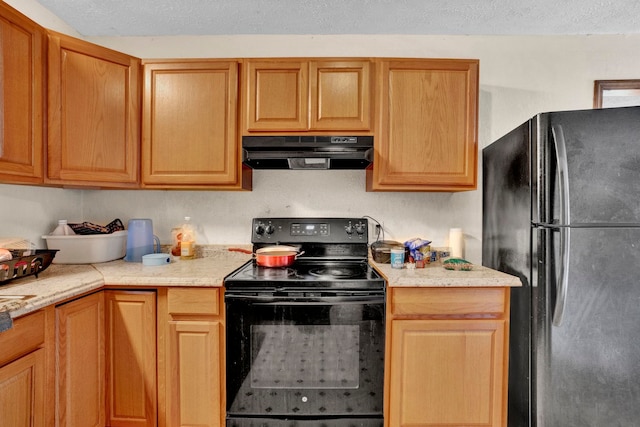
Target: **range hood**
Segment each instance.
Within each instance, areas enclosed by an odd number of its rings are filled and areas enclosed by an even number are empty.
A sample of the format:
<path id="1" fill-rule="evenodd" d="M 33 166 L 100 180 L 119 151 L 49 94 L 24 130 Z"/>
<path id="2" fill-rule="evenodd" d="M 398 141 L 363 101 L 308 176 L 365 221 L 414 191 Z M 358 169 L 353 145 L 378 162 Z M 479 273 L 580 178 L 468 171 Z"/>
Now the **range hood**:
<path id="1" fill-rule="evenodd" d="M 254 169 L 365 169 L 373 160 L 373 136 L 243 136 L 242 140 L 243 156 L 243 163 Z"/>

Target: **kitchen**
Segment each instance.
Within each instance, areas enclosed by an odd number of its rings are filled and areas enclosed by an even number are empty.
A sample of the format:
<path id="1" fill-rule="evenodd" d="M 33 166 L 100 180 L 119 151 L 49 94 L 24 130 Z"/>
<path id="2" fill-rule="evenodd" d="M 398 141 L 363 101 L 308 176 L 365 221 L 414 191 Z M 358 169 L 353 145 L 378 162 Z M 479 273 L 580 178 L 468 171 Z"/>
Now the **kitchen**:
<path id="1" fill-rule="evenodd" d="M 466 234 L 466 257 L 475 263 L 480 263 L 481 209 L 481 194 L 477 191 L 459 193 L 365 193 L 364 188 L 365 175 L 363 171 L 255 171 L 253 179 L 253 192 L 221 192 L 123 191 L 56 189 L 2 185 L 0 200 L 13 208 L 10 213 L 3 209 L 1 220 L 15 234 L 38 240 L 40 235 L 53 227 L 57 218 L 88 219 L 103 223 L 120 216 L 125 208 L 127 217 L 151 217 L 162 241 L 169 242 L 169 229 L 185 215 L 190 215 L 199 225 L 200 241 L 205 244 L 246 243 L 249 232 L 249 218 L 258 216 L 370 215 L 383 222 L 387 237 L 399 240 L 419 236 L 445 243 L 449 227 L 463 226 Z M 239 56 L 322 56 L 326 54 L 352 56 L 460 57 L 481 59 L 481 77 L 479 142 L 482 147 L 536 112 L 551 109 L 590 108 L 593 79 L 605 78 L 632 78 L 635 61 L 624 49 L 632 49 L 637 40 L 630 36 L 548 37 L 402 36 L 341 36 L 339 41 L 333 36 L 295 37 L 272 36 L 256 38 L 238 36 L 237 40 L 225 38 L 223 47 L 216 37 L 174 40 L 173 48 L 155 40 L 104 39 L 92 41 L 142 57 L 178 57 L 191 56 L 214 57 Z M 43 25 L 64 31 L 52 17 L 52 25 L 37 18 Z M 592 58 L 611 58 L 608 63 L 591 63 Z M 247 215 L 244 221 L 237 221 L 238 211 Z M 567 67 L 559 66 L 557 61 L 566 61 Z M 345 208 L 344 200 L 354 201 Z M 204 47 L 202 41 L 212 41 Z M 24 217 L 34 218 L 25 223 Z M 331 47 L 340 44 L 340 50 Z"/>

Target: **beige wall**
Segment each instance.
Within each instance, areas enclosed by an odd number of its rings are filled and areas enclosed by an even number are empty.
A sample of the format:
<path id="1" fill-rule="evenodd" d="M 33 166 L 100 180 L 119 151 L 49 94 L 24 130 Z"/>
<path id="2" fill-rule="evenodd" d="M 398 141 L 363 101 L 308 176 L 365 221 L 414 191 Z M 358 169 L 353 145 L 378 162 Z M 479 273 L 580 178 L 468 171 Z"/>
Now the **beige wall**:
<path id="1" fill-rule="evenodd" d="M 356 216 L 369 215 L 384 223 L 387 239 L 404 240 L 415 236 L 433 240 L 437 246 L 446 244 L 448 228 L 461 227 L 465 234 L 466 258 L 475 263 L 481 263 L 482 205 L 481 190 L 462 193 L 366 193 L 364 171 L 255 171 L 253 192 L 127 191 L 67 190 L 29 188 L 25 196 L 16 201 L 23 187 L 0 185 L 0 206 L 10 203 L 20 207 L 15 211 L 0 210 L 0 236 L 14 235 L 6 224 L 12 225 L 34 239 L 54 226 L 59 216 L 66 215 L 68 220 L 85 220 L 106 223 L 116 217 L 125 221 L 133 217 L 153 218 L 156 233 L 164 243 L 169 242 L 170 228 L 189 214 L 199 226 L 199 238 L 202 243 L 248 243 L 251 218 L 255 216 Z M 480 59 L 479 146 L 483 147 L 537 113 L 544 111 L 592 108 L 593 80 L 640 78 L 640 36 L 401 36 L 389 35 L 367 36 L 247 36 L 116 38 L 90 38 L 93 42 L 143 58 L 207 57 L 325 56 L 459 57 Z M 73 33 L 65 24 L 41 9 L 34 0 L 10 0 L 9 3 L 45 26 L 62 32 Z M 32 215 L 40 204 L 46 214 Z"/>

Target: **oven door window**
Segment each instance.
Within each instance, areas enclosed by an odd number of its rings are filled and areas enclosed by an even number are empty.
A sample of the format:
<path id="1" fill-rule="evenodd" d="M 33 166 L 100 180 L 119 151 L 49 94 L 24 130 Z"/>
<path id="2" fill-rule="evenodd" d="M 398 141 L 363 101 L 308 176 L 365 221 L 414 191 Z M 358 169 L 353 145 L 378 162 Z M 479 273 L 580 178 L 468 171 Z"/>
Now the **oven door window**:
<path id="1" fill-rule="evenodd" d="M 359 325 L 311 325 L 276 324 L 272 325 L 251 325 L 251 352 L 253 363 L 251 370 L 251 388 L 290 389 L 357 389 L 359 385 L 359 352 L 360 346 Z"/>
<path id="2" fill-rule="evenodd" d="M 227 300 L 227 404 L 228 416 L 373 416 L 382 413 L 384 350 L 384 305 L 382 295 L 378 301 L 349 300 L 325 298 L 311 301 L 239 301 Z"/>

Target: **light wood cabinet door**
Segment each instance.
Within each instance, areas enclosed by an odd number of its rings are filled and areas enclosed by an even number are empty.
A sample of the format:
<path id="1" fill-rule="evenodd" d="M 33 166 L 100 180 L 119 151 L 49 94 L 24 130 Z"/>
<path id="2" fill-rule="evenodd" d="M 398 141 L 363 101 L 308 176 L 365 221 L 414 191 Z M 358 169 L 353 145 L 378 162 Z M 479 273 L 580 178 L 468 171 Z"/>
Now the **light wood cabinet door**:
<path id="1" fill-rule="evenodd" d="M 391 330 L 391 354 L 389 392 L 390 396 L 389 427 L 430 426 L 503 426 L 502 411 L 503 376 L 505 320 L 469 320 L 393 320 Z"/>
<path id="2" fill-rule="evenodd" d="M 378 87 L 380 95 L 380 109 L 379 130 L 375 140 L 375 152 L 373 166 L 367 171 L 367 189 L 371 191 L 452 191 L 471 190 L 477 188 L 477 150 L 478 60 L 432 59 L 416 60 L 381 60 Z"/>
<path id="3" fill-rule="evenodd" d="M 338 131 L 367 131 L 371 129 L 372 111 L 372 63 L 366 59 L 358 61 L 313 61 L 309 62 L 311 119 L 310 129 L 315 130 Z"/>
<path id="4" fill-rule="evenodd" d="M 0 368 L 0 425 L 15 427 L 42 427 L 46 426 L 44 413 L 45 397 L 45 350 L 39 349 L 7 365 Z"/>
<path id="5" fill-rule="evenodd" d="M 106 395 L 107 425 L 114 427 L 119 426 L 156 426 L 157 420 L 156 352 L 156 293 L 152 291 L 122 291 L 105 291 L 107 355 L 106 361 L 107 379 Z"/>
<path id="6" fill-rule="evenodd" d="M 140 131 L 140 59 L 58 33 L 50 32 L 48 58 L 48 154 L 47 177 L 49 183 L 79 186 L 92 186 L 132 188 L 138 187 Z"/>
<path id="7" fill-rule="evenodd" d="M 243 77 L 244 98 L 243 103 L 244 116 L 243 125 L 243 133 L 265 132 L 269 133 L 303 131 L 335 132 L 348 131 L 357 132 L 370 131 L 372 120 L 372 74 L 373 66 L 371 61 L 364 59 L 337 59 L 315 60 L 283 58 L 269 60 L 247 59 Z"/>
<path id="8" fill-rule="evenodd" d="M 142 181 L 145 188 L 204 188 L 235 189 L 250 188 L 250 180 L 241 166 L 241 154 L 237 131 L 238 61 L 203 60 L 199 61 L 144 62 L 144 94 L 142 154 Z"/>
<path id="9" fill-rule="evenodd" d="M 56 307 L 56 413 L 59 426 L 80 427 L 105 426 L 105 340 L 104 326 L 105 317 L 103 292 L 99 292 Z"/>
<path id="10" fill-rule="evenodd" d="M 4 2 L 0 2 L 0 183 L 22 183 L 39 184 L 43 182 L 44 155 L 43 146 L 44 135 L 43 116 L 44 112 L 45 44 L 45 34 L 42 28 L 16 11 Z"/>
<path id="11" fill-rule="evenodd" d="M 159 426 L 192 426 L 221 427 L 224 423 L 224 320 L 222 290 L 217 288 L 170 288 L 166 290 L 161 290 L 159 296 L 159 322 L 165 321 L 159 342 L 164 344 L 162 352 L 158 357 L 161 387 L 165 392 L 165 400 L 161 404 Z"/>
<path id="12" fill-rule="evenodd" d="M 307 131 L 309 122 L 308 115 L 309 108 L 308 95 L 308 65 L 307 61 L 281 59 L 283 60 L 246 60 L 243 75 L 244 101 L 243 105 L 244 115 L 244 132 L 275 131 Z"/>
<path id="13" fill-rule="evenodd" d="M 171 415 L 169 425 L 176 426 L 189 426 L 193 425 L 215 427 L 220 427 L 221 377 L 220 343 L 222 331 L 222 324 L 218 321 L 185 321 L 170 321 L 170 363 L 172 375 L 169 382 L 172 392 Z"/>

